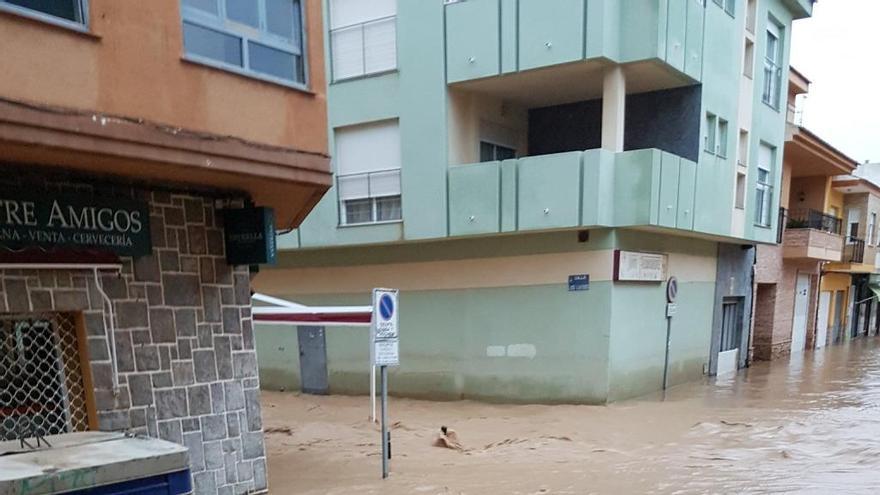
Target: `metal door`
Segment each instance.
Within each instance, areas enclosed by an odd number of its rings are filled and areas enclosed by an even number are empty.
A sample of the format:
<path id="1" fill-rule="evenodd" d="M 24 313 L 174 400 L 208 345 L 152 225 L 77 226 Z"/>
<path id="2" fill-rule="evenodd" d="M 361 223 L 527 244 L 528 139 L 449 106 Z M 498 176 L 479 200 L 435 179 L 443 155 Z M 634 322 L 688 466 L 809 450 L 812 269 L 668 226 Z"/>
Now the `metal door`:
<path id="1" fill-rule="evenodd" d="M 310 394 L 326 395 L 328 391 L 328 380 L 325 329 L 319 326 L 298 326 L 298 333 L 301 385 L 302 392 Z"/>
<path id="2" fill-rule="evenodd" d="M 816 329 L 816 348 L 821 348 L 825 346 L 827 341 L 831 300 L 831 291 L 822 291 L 820 293 L 818 315 Z"/>
<path id="3" fill-rule="evenodd" d="M 724 298 L 722 306 L 722 315 L 721 342 L 718 356 L 717 375 L 720 376 L 729 373 L 735 372 L 739 367 L 739 349 L 741 344 L 743 327 L 742 312 L 743 311 L 742 298 Z"/>
<path id="4" fill-rule="evenodd" d="M 832 324 L 832 343 L 839 343 L 841 339 L 841 330 L 843 323 L 843 314 L 845 302 L 845 291 L 837 291 L 835 295 L 834 317 Z"/>
<path id="5" fill-rule="evenodd" d="M 798 275 L 796 289 L 791 345 L 791 354 L 802 352 L 805 348 L 807 323 L 807 316 L 809 303 L 810 283 L 810 275 Z"/>

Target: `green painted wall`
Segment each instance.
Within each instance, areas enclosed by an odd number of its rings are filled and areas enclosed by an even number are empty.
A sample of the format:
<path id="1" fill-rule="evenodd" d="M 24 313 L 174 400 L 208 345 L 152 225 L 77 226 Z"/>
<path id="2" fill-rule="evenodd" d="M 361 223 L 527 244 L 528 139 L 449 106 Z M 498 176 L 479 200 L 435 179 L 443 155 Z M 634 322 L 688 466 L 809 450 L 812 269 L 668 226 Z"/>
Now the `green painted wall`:
<path id="1" fill-rule="evenodd" d="M 599 403 L 636 396 L 657 390 L 661 384 L 665 342 L 665 283 L 637 284 L 593 281 L 589 291 L 569 292 L 565 283 L 533 286 L 401 292 L 401 367 L 392 370 L 391 391 L 395 394 L 436 399 L 470 398 L 490 401 Z M 568 232 L 516 236 L 526 243 L 499 243 L 498 237 L 480 238 L 422 244 L 417 251 L 411 245 L 387 246 L 370 250 L 366 260 L 352 249 L 314 251 L 312 259 L 299 260 L 299 266 L 367 264 L 401 261 L 474 258 L 617 248 L 687 254 L 703 258 L 704 263 L 714 267 L 716 243 L 627 230 L 597 230 L 588 243 L 580 243 Z M 699 378 L 708 359 L 714 292 L 713 280 L 681 283 L 678 312 L 672 323 L 670 383 L 675 384 Z M 333 327 L 327 329 L 328 362 L 331 393 L 363 394 L 369 391 L 369 348 L 367 328 Z M 296 389 L 299 384 L 295 331 L 257 324 L 256 329 L 262 386 L 272 389 Z M 303 295 L 279 294 L 306 304 L 369 304 L 369 294 Z M 486 354 L 489 346 L 534 345 L 535 357 L 492 357 Z M 677 274 L 673 265 L 669 274 Z"/>
<path id="2" fill-rule="evenodd" d="M 558 402 L 599 403 L 605 401 L 608 351 L 611 282 L 592 284 L 590 291 L 568 292 L 567 285 L 405 292 L 400 295 L 401 366 L 391 369 L 390 390 L 392 394 L 433 399 L 474 399 L 511 402 Z M 326 330 L 330 391 L 335 394 L 363 394 L 369 392 L 369 352 L 368 329 L 361 327 L 331 327 Z M 296 389 L 299 384 L 294 330 L 284 332 L 273 326 L 257 325 L 256 330 L 262 387 L 269 389 Z M 487 357 L 487 346 L 534 345 L 535 357 Z M 326 304 L 369 304 L 369 296 L 340 295 L 327 297 L 297 297 L 299 301 Z"/>

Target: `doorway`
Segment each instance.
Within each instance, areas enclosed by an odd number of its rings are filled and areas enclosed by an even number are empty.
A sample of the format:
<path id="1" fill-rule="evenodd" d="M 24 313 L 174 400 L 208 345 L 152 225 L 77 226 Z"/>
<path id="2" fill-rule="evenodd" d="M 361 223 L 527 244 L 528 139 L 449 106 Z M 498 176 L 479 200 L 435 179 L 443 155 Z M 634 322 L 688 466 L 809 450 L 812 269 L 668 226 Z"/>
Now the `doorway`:
<path id="1" fill-rule="evenodd" d="M 302 392 L 309 394 L 325 395 L 329 392 L 325 328 L 320 326 L 298 326 L 298 336 L 300 367 L 301 387 Z"/>
<path id="2" fill-rule="evenodd" d="M 717 375 L 721 375 L 736 372 L 739 367 L 739 350 L 742 340 L 742 332 L 743 328 L 742 319 L 743 307 L 742 298 L 724 298 L 722 306 L 721 345 L 718 356 L 718 364 Z"/>
<path id="3" fill-rule="evenodd" d="M 835 291 L 835 296 L 834 315 L 832 325 L 832 342 L 836 344 L 840 342 L 842 336 L 841 331 L 844 324 L 843 320 L 844 308 L 846 301 L 845 291 Z"/>
<path id="4" fill-rule="evenodd" d="M 806 342 L 806 336 L 810 290 L 810 274 L 800 274 L 797 276 L 793 322 L 791 345 L 791 353 L 796 354 L 804 351 Z"/>
<path id="5" fill-rule="evenodd" d="M 818 315 L 816 329 L 816 348 L 821 348 L 826 346 L 827 342 L 829 321 L 831 306 L 832 293 L 829 291 L 821 291 L 819 300 Z"/>

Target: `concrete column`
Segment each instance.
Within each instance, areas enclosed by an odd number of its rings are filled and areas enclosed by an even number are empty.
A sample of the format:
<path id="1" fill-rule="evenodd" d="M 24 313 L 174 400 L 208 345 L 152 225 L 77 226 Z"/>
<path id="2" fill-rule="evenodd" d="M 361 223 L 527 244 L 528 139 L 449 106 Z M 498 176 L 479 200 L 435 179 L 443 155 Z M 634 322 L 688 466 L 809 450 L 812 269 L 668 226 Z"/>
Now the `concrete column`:
<path id="1" fill-rule="evenodd" d="M 621 65 L 616 65 L 607 69 L 604 75 L 603 88 L 602 133 L 602 148 L 614 152 L 622 152 L 624 148 L 624 134 L 626 87 L 625 76 Z"/>

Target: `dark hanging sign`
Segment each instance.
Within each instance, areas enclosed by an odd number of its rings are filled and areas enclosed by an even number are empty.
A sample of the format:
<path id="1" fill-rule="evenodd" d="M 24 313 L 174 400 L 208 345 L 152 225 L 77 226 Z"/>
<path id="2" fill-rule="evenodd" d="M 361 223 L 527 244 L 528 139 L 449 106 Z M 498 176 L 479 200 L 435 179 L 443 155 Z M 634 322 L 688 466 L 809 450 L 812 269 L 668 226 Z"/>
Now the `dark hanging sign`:
<path id="1" fill-rule="evenodd" d="M 149 221 L 149 211 L 147 203 L 126 199 L 86 196 L 69 196 L 52 194 L 47 192 L 41 195 L 19 193 L 0 189 L 0 247 L 16 251 L 32 247 L 48 249 L 64 248 L 98 250 L 110 252 L 120 256 L 138 257 L 150 254 L 152 250 Z"/>
<path id="2" fill-rule="evenodd" d="M 245 265 L 274 264 L 276 259 L 276 243 L 274 219 L 274 210 L 266 207 L 256 207 L 252 208 L 230 209 L 223 210 L 225 233 L 225 241 L 227 262 L 231 265 Z"/>

